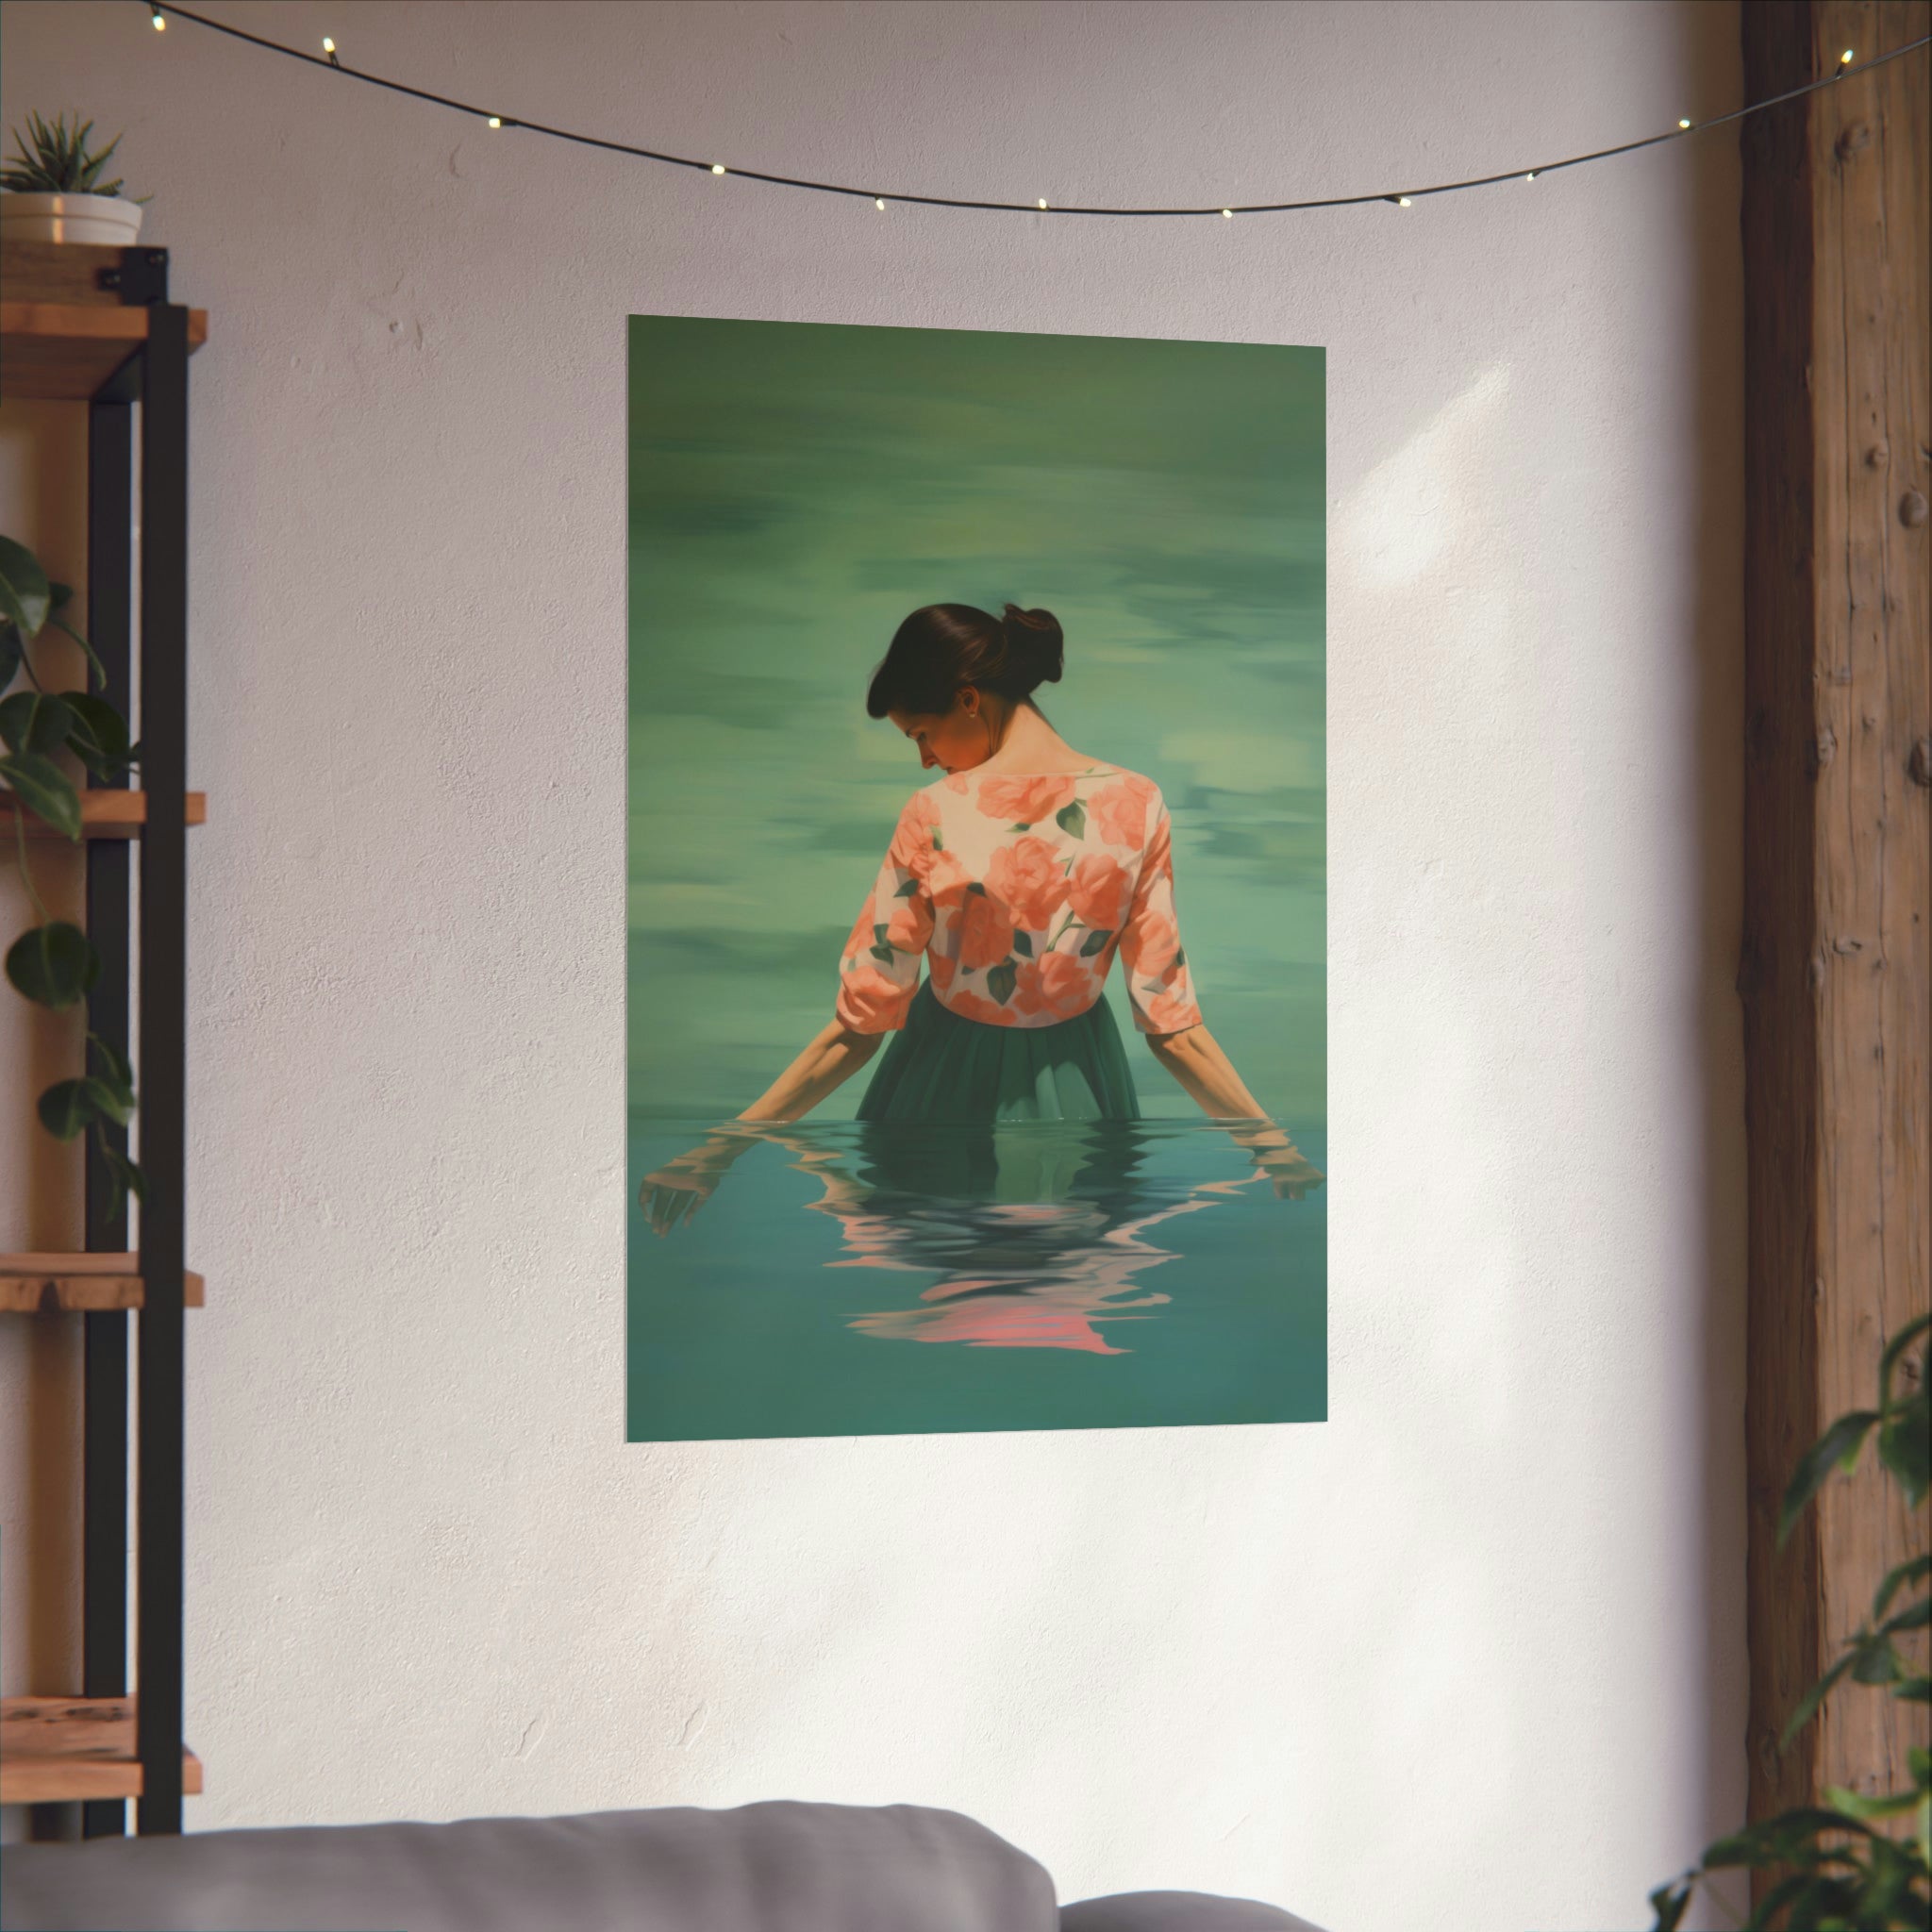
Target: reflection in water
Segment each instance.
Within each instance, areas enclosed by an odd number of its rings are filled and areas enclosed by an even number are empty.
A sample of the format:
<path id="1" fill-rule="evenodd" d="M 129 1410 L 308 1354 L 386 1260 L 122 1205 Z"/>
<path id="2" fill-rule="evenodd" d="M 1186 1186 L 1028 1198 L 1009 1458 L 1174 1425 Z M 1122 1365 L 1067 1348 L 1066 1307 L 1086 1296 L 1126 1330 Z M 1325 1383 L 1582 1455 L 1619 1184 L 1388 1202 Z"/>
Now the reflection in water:
<path id="1" fill-rule="evenodd" d="M 841 1255 L 825 1266 L 938 1275 L 910 1307 L 854 1316 L 848 1325 L 872 1337 L 1006 1348 L 1059 1348 L 1110 1356 L 1129 1352 L 1097 1325 L 1144 1321 L 1170 1298 L 1140 1278 L 1174 1256 L 1149 1235 L 1163 1224 L 1236 1198 L 1299 1198 L 1323 1178 L 1275 1128 L 1228 1129 L 1254 1163 L 1248 1174 L 1190 1182 L 1159 1170 L 1149 1158 L 1161 1138 L 1209 1131 L 1202 1124 L 1025 1122 L 980 1125 L 731 1123 L 643 1180 L 640 1203 L 659 1235 L 684 1224 L 717 1187 L 730 1165 L 758 1143 L 775 1143 L 824 1190 L 808 1210 L 835 1218 L 843 1240 Z"/>

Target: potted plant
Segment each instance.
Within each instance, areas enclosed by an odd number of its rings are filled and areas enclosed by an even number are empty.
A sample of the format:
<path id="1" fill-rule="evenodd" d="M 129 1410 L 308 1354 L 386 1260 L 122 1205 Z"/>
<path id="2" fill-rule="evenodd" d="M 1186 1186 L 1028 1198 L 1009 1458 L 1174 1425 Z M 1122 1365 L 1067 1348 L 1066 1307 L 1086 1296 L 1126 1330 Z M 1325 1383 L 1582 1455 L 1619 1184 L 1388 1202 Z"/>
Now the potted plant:
<path id="1" fill-rule="evenodd" d="M 88 774 L 109 781 L 125 776 L 140 761 L 140 746 L 129 742 L 126 722 L 112 703 L 92 689 L 49 691 L 29 648 L 45 629 L 63 631 L 84 652 L 90 671 L 83 687 L 106 682 L 98 658 L 88 641 L 58 614 L 73 595 L 69 587 L 50 581 L 31 551 L 0 535 L 0 827 L 11 835 L 34 922 L 5 949 L 5 977 L 28 1000 L 55 1011 L 79 1008 L 101 973 L 103 963 L 84 929 L 70 921 L 50 919 L 28 866 L 27 813 L 76 843 L 84 836 L 80 794 L 60 756 L 71 755 Z M 136 1107 L 133 1069 L 124 1055 L 89 1029 L 82 1074 L 58 1081 L 39 1095 L 39 1116 L 49 1132 L 66 1141 L 93 1128 L 109 1175 L 112 1211 L 117 1211 L 125 1191 L 143 1197 L 142 1173 L 109 1138 L 109 1128 L 126 1126 Z"/>
<path id="2" fill-rule="evenodd" d="M 17 155 L 0 173 L 0 236 L 11 240 L 126 246 L 136 240 L 147 197 L 124 198 L 120 177 L 101 186 L 98 181 L 121 137 L 94 154 L 86 146 L 92 121 L 69 129 L 63 113 L 51 127 L 36 113 L 28 114 L 31 151 L 16 127 Z"/>

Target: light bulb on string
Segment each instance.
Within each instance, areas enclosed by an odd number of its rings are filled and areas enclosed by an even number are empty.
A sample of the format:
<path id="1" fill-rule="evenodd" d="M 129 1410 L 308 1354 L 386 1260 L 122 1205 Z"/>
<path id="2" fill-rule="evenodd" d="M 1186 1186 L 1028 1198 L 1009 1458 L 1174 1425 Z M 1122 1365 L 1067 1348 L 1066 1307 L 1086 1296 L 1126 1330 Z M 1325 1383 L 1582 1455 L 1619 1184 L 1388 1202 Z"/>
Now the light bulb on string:
<path id="1" fill-rule="evenodd" d="M 157 32 L 164 31 L 166 26 L 166 20 L 158 6 L 151 6 L 152 25 Z"/>
<path id="2" fill-rule="evenodd" d="M 1528 171 L 1524 177 L 1526 182 L 1533 182 L 1537 177 L 1537 171 Z"/>
<path id="3" fill-rule="evenodd" d="M 1842 53 L 1840 58 L 1840 64 L 1847 65 L 1851 64 L 1855 57 L 1853 48 L 1846 48 Z"/>
<path id="4" fill-rule="evenodd" d="M 1043 199 L 1039 199 L 1037 203 L 1038 208 L 1042 211 L 1046 210 L 1048 207 L 1048 203 Z"/>
<path id="5" fill-rule="evenodd" d="M 1679 130 L 1689 130 L 1692 124 L 1689 119 L 1680 117 L 1677 124 Z"/>
<path id="6" fill-rule="evenodd" d="M 722 164 L 711 164 L 710 171 L 714 175 L 722 175 L 726 173 L 726 168 Z"/>
<path id="7" fill-rule="evenodd" d="M 1222 211 L 1223 217 L 1226 219 L 1232 219 L 1233 212 L 1231 208 L 1224 208 Z"/>
<path id="8" fill-rule="evenodd" d="M 1405 195 L 1397 198 L 1399 207 L 1407 208 L 1412 206 L 1412 202 L 1410 197 Z"/>
<path id="9" fill-rule="evenodd" d="M 883 211 L 886 208 L 886 201 L 881 197 L 874 197 L 874 206 L 877 210 Z"/>
<path id="10" fill-rule="evenodd" d="M 337 51 L 336 44 L 332 37 L 325 36 L 322 42 L 324 50 L 329 60 L 330 64 L 339 68 L 341 64 L 337 57 Z"/>

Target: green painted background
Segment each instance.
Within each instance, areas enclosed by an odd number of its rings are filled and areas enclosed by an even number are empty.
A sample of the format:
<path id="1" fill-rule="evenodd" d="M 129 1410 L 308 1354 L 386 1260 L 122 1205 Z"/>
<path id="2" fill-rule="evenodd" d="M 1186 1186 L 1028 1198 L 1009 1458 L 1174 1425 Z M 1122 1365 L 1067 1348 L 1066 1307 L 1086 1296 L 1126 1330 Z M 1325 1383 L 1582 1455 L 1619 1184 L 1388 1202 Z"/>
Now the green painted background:
<path id="1" fill-rule="evenodd" d="M 637 316 L 629 318 L 629 1098 L 633 1114 L 700 1119 L 737 1113 L 831 1015 L 839 955 L 906 797 L 927 778 L 898 731 L 863 714 L 866 681 L 902 617 L 928 602 L 1046 606 L 1067 635 L 1066 677 L 1038 694 L 1053 725 L 1080 750 L 1152 775 L 1174 812 L 1178 919 L 1208 1023 L 1265 1108 L 1310 1126 L 1324 1121 L 1324 351 L 1308 347 Z M 1187 1096 L 1130 1041 L 1144 1113 L 1193 1116 Z M 819 1108 L 820 1118 L 849 1118 L 865 1074 Z M 1110 991 L 1124 1033 L 1132 1031 L 1115 974 Z"/>

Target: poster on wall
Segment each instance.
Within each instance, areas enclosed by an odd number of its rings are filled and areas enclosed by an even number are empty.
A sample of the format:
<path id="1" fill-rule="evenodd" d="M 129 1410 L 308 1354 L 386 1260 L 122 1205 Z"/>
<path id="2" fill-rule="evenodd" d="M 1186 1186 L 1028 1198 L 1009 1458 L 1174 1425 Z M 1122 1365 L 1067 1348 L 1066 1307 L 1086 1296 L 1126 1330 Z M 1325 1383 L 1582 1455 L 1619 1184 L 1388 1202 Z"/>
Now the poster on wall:
<path id="1" fill-rule="evenodd" d="M 1322 1421 L 1326 1415 L 1324 352 L 1317 347 L 647 316 L 628 319 L 627 1438 L 647 1441 Z"/>

